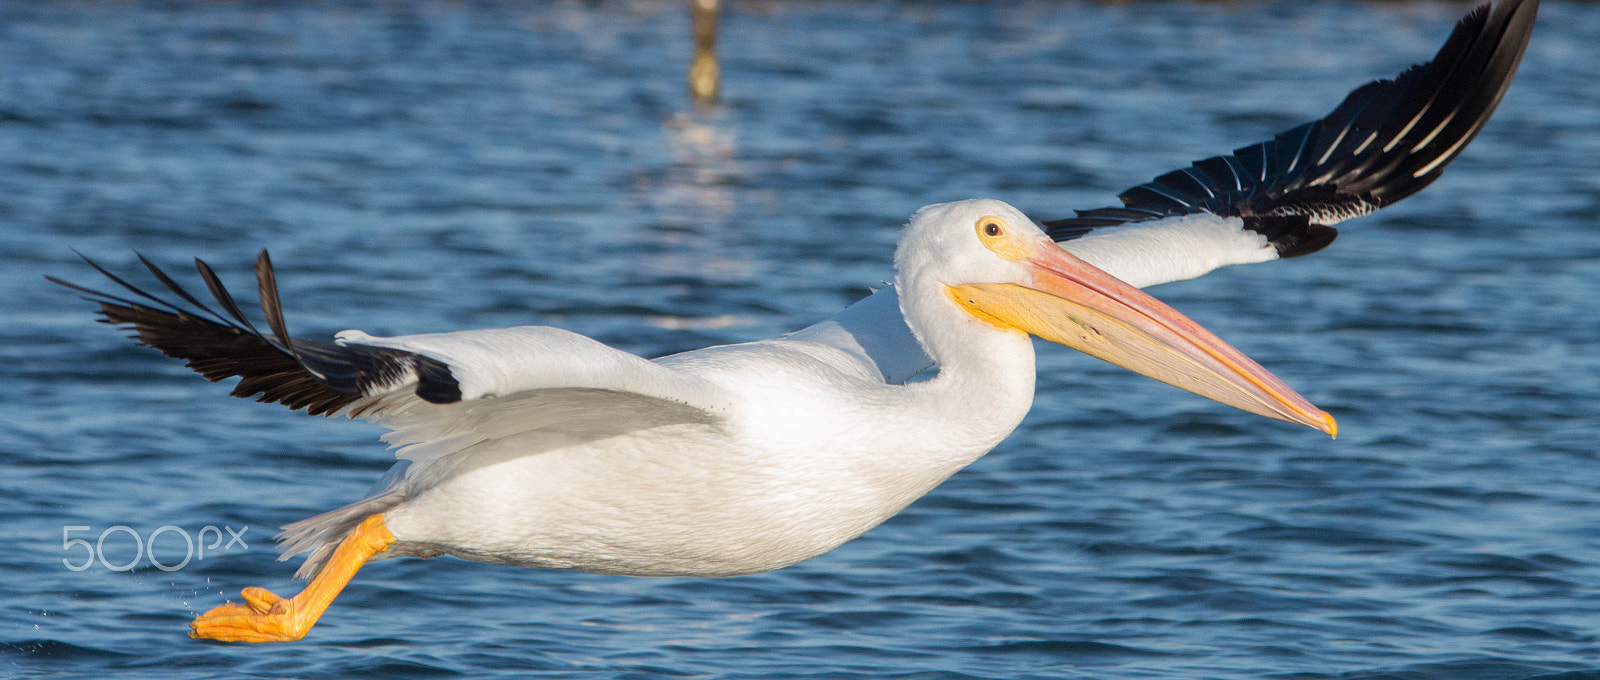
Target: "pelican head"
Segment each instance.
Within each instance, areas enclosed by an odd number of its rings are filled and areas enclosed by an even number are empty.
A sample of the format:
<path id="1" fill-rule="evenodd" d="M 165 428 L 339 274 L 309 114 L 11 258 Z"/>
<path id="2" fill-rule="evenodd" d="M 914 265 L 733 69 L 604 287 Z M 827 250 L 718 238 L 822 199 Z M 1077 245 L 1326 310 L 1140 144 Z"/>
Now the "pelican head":
<path id="1" fill-rule="evenodd" d="M 1174 309 L 1060 248 L 1027 216 L 1004 202 L 984 199 L 932 205 L 922 209 L 911 219 L 896 254 L 898 281 L 909 324 L 927 345 L 928 315 L 942 316 L 940 325 L 979 324 L 994 332 L 1035 336 L 1064 345 L 1188 391 L 1263 416 L 1305 425 L 1336 435 L 1336 422 L 1261 366 Z"/>

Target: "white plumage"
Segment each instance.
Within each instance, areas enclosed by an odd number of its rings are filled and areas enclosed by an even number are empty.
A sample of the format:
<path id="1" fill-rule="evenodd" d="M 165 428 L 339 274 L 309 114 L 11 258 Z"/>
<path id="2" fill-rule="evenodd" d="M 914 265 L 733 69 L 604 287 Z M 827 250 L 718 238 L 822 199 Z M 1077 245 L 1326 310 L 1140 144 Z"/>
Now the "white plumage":
<path id="1" fill-rule="evenodd" d="M 981 247 L 973 226 L 987 215 L 1054 248 L 1022 213 L 996 200 L 925 207 L 909 226 L 896 256 L 899 310 L 884 309 L 866 326 L 902 333 L 892 351 L 928 356 L 940 366 L 937 376 L 921 383 L 895 384 L 882 378 L 877 363 L 907 363 L 903 356 L 889 356 L 890 344 L 862 354 L 805 331 L 784 339 L 718 347 L 648 361 L 550 326 L 378 338 L 347 330 L 338 336 L 345 343 L 392 348 L 437 359 L 460 381 L 461 402 L 437 405 L 415 398 L 408 383 L 351 407 L 393 430 L 385 440 L 397 447 L 404 466 L 373 499 L 290 527 L 288 551 L 318 550 L 302 574 L 313 573 L 351 526 L 372 514 L 382 512 L 396 542 L 383 556 L 451 554 L 484 561 L 634 575 L 731 575 L 757 573 L 812 558 L 870 529 L 1002 441 L 1030 409 L 1035 368 L 1031 341 L 1022 333 L 1000 330 L 971 316 L 941 293 L 955 283 L 1028 283 L 1027 271 Z"/>
<path id="2" fill-rule="evenodd" d="M 300 638 L 359 567 L 373 558 L 448 554 L 486 562 L 646 576 L 750 574 L 783 567 L 833 549 L 885 520 L 1005 439 L 1031 407 L 1035 375 L 1033 333 L 1234 406 L 1334 433 L 1334 421 L 1257 365 L 1170 308 L 1063 250 L 1027 217 L 999 200 L 974 200 L 925 207 L 907 225 L 895 257 L 898 309 L 870 301 L 825 324 L 779 339 L 702 349 L 650 361 L 555 327 L 524 327 L 382 338 L 345 330 L 330 344 L 288 338 L 269 261 L 263 253 L 257 271 L 272 338 L 254 333 L 208 267 L 201 270 L 214 294 L 237 322 L 213 323 L 129 286 L 156 306 L 96 293 L 108 321 L 133 325 L 141 341 L 187 359 L 207 376 L 243 375 L 240 392 L 324 413 L 343 413 L 381 423 L 401 460 L 369 498 L 286 527 L 285 555 L 311 552 L 299 575 L 315 577 L 304 592 L 290 599 L 246 588 L 244 605 L 224 605 L 195 620 L 195 636 L 253 641 Z M 909 371 L 932 360 L 938 373 L 918 383 L 886 378 L 883 367 Z M 198 307 L 199 302 L 151 264 L 151 271 L 173 292 Z"/>

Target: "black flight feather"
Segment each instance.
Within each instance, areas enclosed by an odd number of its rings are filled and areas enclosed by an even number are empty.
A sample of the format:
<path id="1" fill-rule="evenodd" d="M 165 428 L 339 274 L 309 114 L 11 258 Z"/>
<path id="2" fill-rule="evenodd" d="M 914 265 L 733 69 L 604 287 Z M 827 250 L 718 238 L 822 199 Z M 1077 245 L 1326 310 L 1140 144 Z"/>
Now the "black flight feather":
<path id="1" fill-rule="evenodd" d="M 1078 238 L 1097 228 L 1204 212 L 1243 219 L 1246 228 L 1265 235 L 1284 258 L 1312 253 L 1331 243 L 1338 233 L 1331 224 L 1385 207 L 1411 195 L 1433 182 L 1484 126 L 1509 86 L 1531 35 L 1539 0 L 1509 0 L 1479 7 L 1460 21 L 1432 61 L 1411 67 L 1393 79 L 1374 81 L 1356 89 L 1326 117 L 1292 128 L 1267 141 L 1237 149 L 1231 155 L 1208 158 L 1120 193 L 1123 206 L 1077 211 L 1076 217 L 1042 223 L 1058 242 Z"/>
<path id="2" fill-rule="evenodd" d="M 460 386 L 446 363 L 404 350 L 351 343 L 342 344 L 290 337 L 284 320 L 273 269 L 267 251 L 262 251 L 255 266 L 262 309 L 272 336 L 261 333 L 250 322 L 212 269 L 197 258 L 196 269 L 226 316 L 201 302 L 142 254 L 138 258 L 164 287 L 194 308 L 188 309 L 137 287 L 85 257 L 90 266 L 146 303 L 133 300 L 47 276 L 48 280 L 77 291 L 100 305 L 102 322 L 130 328 L 137 342 L 186 361 L 186 365 L 211 381 L 241 377 L 231 395 L 278 403 L 316 415 L 331 415 L 360 400 L 383 393 L 415 378 L 417 396 L 434 403 L 449 403 L 461 400 Z"/>

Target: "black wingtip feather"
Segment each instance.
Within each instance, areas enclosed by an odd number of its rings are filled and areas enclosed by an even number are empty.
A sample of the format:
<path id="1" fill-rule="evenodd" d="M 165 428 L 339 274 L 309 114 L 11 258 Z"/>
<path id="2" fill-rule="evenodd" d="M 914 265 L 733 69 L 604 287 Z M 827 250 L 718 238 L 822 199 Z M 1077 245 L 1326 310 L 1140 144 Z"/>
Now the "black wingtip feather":
<path id="1" fill-rule="evenodd" d="M 209 314 L 220 323 L 227 324 L 227 320 L 213 312 L 179 285 L 162 270 L 136 250 L 135 255 L 151 274 L 169 290 L 197 309 Z"/>
<path id="2" fill-rule="evenodd" d="M 278 343 L 291 354 L 296 354 L 293 341 L 288 333 L 283 316 L 273 268 L 267 251 L 263 249 L 258 256 L 255 266 L 255 272 L 258 284 L 258 295 L 264 316 Z"/>
<path id="3" fill-rule="evenodd" d="M 1332 243 L 1339 233 L 1336 228 L 1311 222 L 1308 215 L 1288 215 L 1266 216 L 1253 215 L 1244 217 L 1245 228 L 1263 235 L 1274 245 L 1280 259 L 1285 259 L 1307 255 L 1323 249 Z"/>
<path id="4" fill-rule="evenodd" d="M 232 318 L 234 323 L 240 324 L 243 328 L 270 344 L 272 341 L 259 332 L 244 315 L 222 282 L 209 265 L 198 258 L 194 258 L 196 268 L 213 297 Z"/>
<path id="5" fill-rule="evenodd" d="M 419 357 L 416 367 L 419 383 L 416 392 L 419 397 L 432 403 L 452 403 L 462 400 L 462 393 L 458 382 L 446 364 L 430 357 Z"/>
<path id="6" fill-rule="evenodd" d="M 355 344 L 340 344 L 289 338 L 283 318 L 270 259 L 264 250 L 257 262 L 257 277 L 265 315 L 276 338 L 265 337 L 247 320 L 214 271 L 197 258 L 197 269 L 218 303 L 226 309 L 231 320 L 202 303 L 142 255 L 138 258 L 161 284 L 195 308 L 195 312 L 148 293 L 84 257 L 89 266 L 149 304 L 99 291 L 47 275 L 46 280 L 77 292 L 99 305 L 102 322 L 129 328 L 136 342 L 185 361 L 187 366 L 213 382 L 236 376 L 241 379 L 230 395 L 277 403 L 315 415 L 332 415 L 364 399 L 409 381 L 412 371 L 417 375 L 417 393 L 425 400 L 436 403 L 459 401 L 462 393 L 448 366 L 437 360 L 401 350 Z"/>
<path id="7" fill-rule="evenodd" d="M 1272 241 L 1283 257 L 1303 255 L 1327 245 L 1336 234 L 1330 225 L 1395 203 L 1421 190 L 1440 176 L 1445 166 L 1460 154 L 1489 119 L 1512 81 L 1533 30 L 1539 0 L 1505 0 L 1480 6 L 1463 18 L 1431 61 L 1408 68 L 1397 77 L 1368 83 L 1354 90 L 1327 117 L 1289 129 L 1264 142 L 1236 149 L 1231 155 L 1208 158 L 1121 193 L 1124 206 L 1079 212 L 1078 217 L 1042 222 L 1057 241 L 1080 237 L 1089 229 L 1201 212 L 1240 217 L 1308 216 L 1307 230 L 1280 229 L 1291 242 Z M 1276 229 L 1285 225 L 1247 218 L 1247 228 Z"/>

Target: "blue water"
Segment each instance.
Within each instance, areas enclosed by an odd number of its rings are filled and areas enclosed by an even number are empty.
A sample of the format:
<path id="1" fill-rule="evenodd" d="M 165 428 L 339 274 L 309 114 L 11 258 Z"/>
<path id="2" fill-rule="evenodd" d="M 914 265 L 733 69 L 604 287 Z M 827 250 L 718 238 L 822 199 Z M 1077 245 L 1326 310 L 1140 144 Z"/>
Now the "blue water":
<path id="1" fill-rule="evenodd" d="M 218 645 L 184 638 L 187 620 L 251 585 L 295 590 L 269 539 L 276 526 L 357 498 L 391 461 L 369 424 L 313 418 L 241 400 L 91 320 L 91 306 L 41 279 L 46 272 L 94 282 L 72 247 L 131 273 L 133 249 L 177 270 L 200 254 L 245 293 L 254 252 L 271 247 L 294 332 L 317 336 L 351 326 L 382 334 L 545 322 L 648 355 L 774 335 L 824 318 L 888 278 L 897 225 L 926 202 L 1000 197 L 1043 219 L 1109 203 L 1117 190 L 1325 113 L 1352 87 L 1433 55 L 1465 4 L 732 3 L 722 31 L 724 106 L 696 114 L 683 94 L 690 30 L 679 3 L 0 3 L 0 579 L 0 676 L 407 678 L 526 675 L 632 678 L 1574 678 L 1600 675 L 1600 5 L 1547 2 L 1520 75 L 1491 124 L 1436 185 L 1396 207 L 1344 226 L 1334 246 L 1307 259 L 1237 268 L 1152 291 L 1236 344 L 1340 419 L 1338 440 L 1231 410 L 1052 346 L 1042 346 L 1037 407 L 1011 440 L 885 525 L 825 556 L 767 575 L 726 579 L 641 579 L 498 567 L 450 559 L 385 561 L 365 569 L 305 642 L 273 646 Z M 168 572 L 135 557 L 135 536 L 169 566 L 185 557 L 185 536 L 210 546 L 226 527 L 244 538 Z"/>

